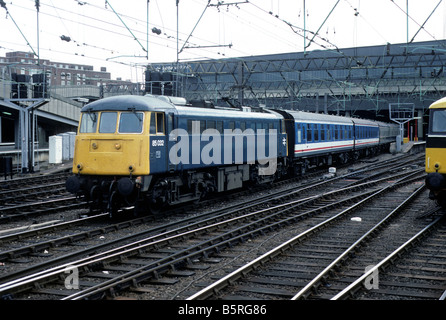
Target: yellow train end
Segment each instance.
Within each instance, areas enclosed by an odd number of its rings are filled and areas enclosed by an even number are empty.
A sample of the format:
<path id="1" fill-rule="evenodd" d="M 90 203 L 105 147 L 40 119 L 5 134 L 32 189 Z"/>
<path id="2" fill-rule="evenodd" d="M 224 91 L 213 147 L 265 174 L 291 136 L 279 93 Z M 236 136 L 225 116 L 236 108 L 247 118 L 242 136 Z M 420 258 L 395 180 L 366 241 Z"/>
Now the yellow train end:
<path id="1" fill-rule="evenodd" d="M 430 105 L 429 110 L 429 130 L 426 143 L 426 147 L 425 170 L 428 174 L 426 178 L 426 185 L 430 192 L 430 198 L 436 200 L 441 206 L 446 207 L 446 140 L 446 98 L 443 98 Z"/>
<path id="2" fill-rule="evenodd" d="M 120 134 L 119 138 L 111 135 L 98 137 L 98 135 L 80 135 L 76 136 L 75 147 L 75 156 L 73 160 L 73 173 L 93 175 L 139 175 L 148 175 L 150 172 L 149 151 L 149 137 L 145 135 L 124 135 Z"/>

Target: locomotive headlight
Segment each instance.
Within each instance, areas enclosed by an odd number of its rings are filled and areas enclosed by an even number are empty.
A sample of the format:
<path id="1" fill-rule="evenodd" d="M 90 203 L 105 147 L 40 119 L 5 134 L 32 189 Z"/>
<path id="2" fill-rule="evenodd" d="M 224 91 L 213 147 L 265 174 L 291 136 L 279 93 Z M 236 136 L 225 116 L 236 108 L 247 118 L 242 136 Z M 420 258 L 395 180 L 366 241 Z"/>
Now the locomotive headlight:
<path id="1" fill-rule="evenodd" d="M 440 163 L 435 163 L 435 165 L 434 166 L 437 171 L 440 169 Z"/>
<path id="2" fill-rule="evenodd" d="M 76 167 L 80 172 L 83 168 L 83 165 L 80 163 L 79 164 L 78 163 Z"/>

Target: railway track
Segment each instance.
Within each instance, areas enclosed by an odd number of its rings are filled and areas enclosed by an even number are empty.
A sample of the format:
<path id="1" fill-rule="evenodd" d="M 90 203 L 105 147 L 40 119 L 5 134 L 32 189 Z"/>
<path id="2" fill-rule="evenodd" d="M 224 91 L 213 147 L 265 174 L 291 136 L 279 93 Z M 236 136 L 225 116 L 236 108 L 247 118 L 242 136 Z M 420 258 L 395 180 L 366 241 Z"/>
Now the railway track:
<path id="1" fill-rule="evenodd" d="M 281 204 L 273 208 L 266 209 L 229 220 L 225 216 L 224 221 L 217 223 L 213 220 L 210 226 L 203 227 L 178 234 L 179 230 L 174 231 L 175 237 L 168 233 L 137 242 L 118 249 L 71 263 L 79 270 L 83 270 L 81 280 L 88 288 L 74 295 L 60 288 L 43 288 L 38 284 L 39 290 L 34 289 L 38 281 L 55 283 L 47 279 L 54 278 L 60 280 L 59 276 L 63 273 L 68 265 L 64 265 L 43 274 L 33 275 L 2 285 L 1 290 L 6 297 L 12 289 L 15 295 L 19 292 L 25 292 L 28 297 L 31 291 L 39 296 L 52 293 L 65 294 L 71 299 L 82 299 L 103 296 L 105 292 L 109 293 L 115 291 L 117 287 L 122 288 L 144 281 L 161 281 L 159 276 L 166 273 L 171 276 L 182 272 L 171 272 L 177 268 L 185 265 L 193 268 L 192 261 L 202 261 L 217 251 L 258 234 L 267 233 L 282 224 L 288 224 L 294 220 L 299 220 L 303 217 L 293 213 L 294 217 L 284 216 L 284 212 L 290 212 L 290 207 L 314 205 L 316 199 L 302 199 L 291 204 Z M 335 194 L 329 191 L 323 198 L 318 206 L 339 206 L 339 201 L 333 201 L 327 200 Z M 347 193 L 345 203 L 354 201 L 352 194 L 353 190 L 361 188 L 356 186 L 350 186 L 343 191 Z M 183 249 L 176 248 L 172 249 L 172 241 L 179 241 L 176 246 L 187 247 Z M 208 241 L 209 232 L 221 234 Z M 370 192 L 358 192 L 357 197 L 366 197 Z M 236 227 L 233 224 L 235 220 L 241 222 L 245 221 L 242 226 Z M 320 211 L 315 208 L 309 211 L 314 214 Z M 110 278 L 114 279 L 100 282 L 99 279 Z M 280 221 L 274 221 L 281 215 Z M 191 273 L 183 272 L 183 276 Z M 199 226 L 205 223 L 199 222 Z M 225 228 L 229 228 L 228 232 Z"/>
<path id="2" fill-rule="evenodd" d="M 444 234 L 443 214 L 437 210 L 429 215 L 435 220 L 429 224 L 423 219 L 418 219 L 426 203 L 420 194 L 426 195 L 423 184 L 412 192 L 405 187 L 400 187 L 391 193 L 372 201 L 366 208 L 350 213 L 350 209 L 342 211 L 335 219 L 328 220 L 302 233 L 243 266 L 195 294 L 191 295 L 188 299 L 307 299 L 342 299 L 356 297 L 362 299 L 391 299 L 390 293 L 394 299 L 439 299 L 446 288 L 444 283 L 444 271 L 439 268 L 434 269 L 429 267 L 431 253 L 424 252 L 425 260 L 411 260 L 413 264 L 409 267 L 397 261 L 405 250 L 416 255 L 413 245 L 425 234 L 440 224 L 440 234 Z M 434 272 L 443 272 L 435 276 L 417 275 L 417 269 Z M 390 272 L 387 268 L 392 263 L 399 273 Z M 444 256 L 431 263 L 445 264 Z M 392 280 L 388 280 L 392 276 L 396 277 Z M 444 243 L 438 247 L 444 247 Z"/>
<path id="3" fill-rule="evenodd" d="M 0 181 L 0 224 L 23 220 L 29 218 L 34 218 L 41 215 L 58 212 L 58 211 L 85 207 L 86 203 L 79 201 L 65 190 L 65 179 L 71 174 L 66 170 L 50 174 L 18 178 L 10 180 Z"/>
<path id="4" fill-rule="evenodd" d="M 446 275 L 444 267 L 445 262 L 446 250 L 444 250 L 444 241 L 446 234 L 446 225 L 442 216 L 440 216 L 408 240 L 377 264 L 365 274 L 365 278 L 361 276 L 347 287 L 332 298 L 332 300 L 345 299 L 389 300 L 406 299 L 404 300 L 412 299 L 416 300 L 425 299 L 446 300 L 446 294 L 444 282 Z M 364 290 L 358 282 L 372 278 L 376 278 L 377 283 L 373 286 L 374 290 Z"/>
<path id="5" fill-rule="evenodd" d="M 47 250 L 54 248 L 62 249 L 59 247 L 76 244 L 81 245 L 81 240 L 88 240 L 97 235 L 102 235 L 129 227 L 143 224 L 153 220 L 153 217 L 141 217 L 136 219 L 110 224 L 109 221 L 101 221 L 106 217 L 106 213 L 87 219 L 83 218 L 72 221 L 51 224 L 49 226 L 0 236 L 0 261 L 26 261 L 28 265 L 33 260 L 24 258 L 29 255 L 52 256 L 47 254 Z M 260 209 L 272 202 L 276 203 L 286 201 L 309 193 L 309 190 L 330 186 L 336 179 L 317 182 L 301 183 L 296 190 L 296 183 L 285 189 L 265 195 L 261 200 L 257 198 L 240 203 L 232 205 L 221 210 L 213 210 L 202 215 L 185 220 L 179 223 L 188 223 L 212 216 L 217 216 L 222 213 L 235 211 L 239 214 L 246 211 Z M 348 180 L 344 179 L 361 174 L 363 174 L 364 170 L 358 170 L 336 178 L 340 181 L 346 181 L 350 185 L 357 184 L 371 178 Z M 153 231 L 148 228 L 149 230 L 134 234 L 135 238 L 142 237 L 160 230 L 156 228 Z M 29 239 L 37 236 L 41 239 L 39 242 L 33 241 L 28 245 Z M 366 168 L 369 172 L 378 168 L 374 166 Z M 384 164 L 377 164 L 378 167 L 382 167 L 388 164 L 387 160 Z M 56 237 L 52 236 L 44 236 L 49 233 L 56 234 Z M 13 248 L 8 247 L 10 242 L 14 242 Z M 58 230 L 66 230 L 65 235 Z M 99 247 L 105 248 L 108 244 L 104 244 Z M 165 229 L 173 227 L 171 225 L 167 225 Z M 83 225 L 82 229 L 77 226 Z M 21 240 L 24 244 L 20 245 Z M 103 223 L 97 223 L 98 220 Z M 6 230 L 1 233 L 7 233 Z"/>

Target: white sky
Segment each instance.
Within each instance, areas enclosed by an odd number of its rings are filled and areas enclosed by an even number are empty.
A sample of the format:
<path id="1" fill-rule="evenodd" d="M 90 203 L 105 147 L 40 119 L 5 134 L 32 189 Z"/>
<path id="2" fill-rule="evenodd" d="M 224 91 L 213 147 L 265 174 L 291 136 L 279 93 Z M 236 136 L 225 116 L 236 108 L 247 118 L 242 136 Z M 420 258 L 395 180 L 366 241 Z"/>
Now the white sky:
<path id="1" fill-rule="evenodd" d="M 179 0 L 179 48 L 183 47 L 185 41 L 196 26 L 186 46 L 199 46 L 203 48 L 184 48 L 179 55 L 179 60 L 219 58 L 303 51 L 304 3 L 306 11 L 306 29 L 314 33 L 320 28 L 319 35 L 307 50 L 337 47 L 341 48 L 406 42 L 407 32 L 406 0 L 248 0 L 233 0 L 219 1 L 224 4 L 216 7 L 217 0 L 212 1 L 199 22 L 209 0 Z M 147 46 L 147 0 L 108 0 L 108 6 L 105 0 L 40 0 L 39 28 L 40 46 L 37 45 L 37 14 L 34 0 L 4 0 L 10 15 L 0 6 L 0 57 L 11 51 L 31 51 L 40 52 L 40 58 L 54 61 L 93 65 L 95 70 L 105 66 L 114 79 L 118 77 L 135 81 L 142 81 L 143 66 L 150 62 L 174 62 L 177 58 L 177 13 L 176 0 L 149 0 L 149 52 L 147 61 L 145 50 Z M 409 10 L 409 41 L 440 2 L 438 7 L 415 38 L 415 42 L 445 39 L 446 0 L 408 0 Z M 68 42 L 60 40 L 61 35 L 69 36 L 73 41 Z M 154 27 L 161 29 L 162 33 L 158 35 L 150 31 Z M 334 10 L 323 25 L 323 23 L 335 5 Z M 29 42 L 29 46 L 21 34 L 19 28 Z M 308 32 L 307 37 L 312 38 L 312 34 Z M 223 3 L 240 3 L 230 5 Z"/>

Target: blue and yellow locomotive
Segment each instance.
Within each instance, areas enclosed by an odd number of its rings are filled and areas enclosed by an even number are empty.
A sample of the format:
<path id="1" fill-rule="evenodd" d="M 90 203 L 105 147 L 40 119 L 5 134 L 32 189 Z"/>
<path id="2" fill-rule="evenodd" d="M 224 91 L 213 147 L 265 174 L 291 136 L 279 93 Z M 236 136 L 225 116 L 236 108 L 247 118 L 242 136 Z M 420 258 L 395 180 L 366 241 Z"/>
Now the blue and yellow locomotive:
<path id="1" fill-rule="evenodd" d="M 425 170 L 428 174 L 426 178 L 426 186 L 430 191 L 429 197 L 434 200 L 435 200 L 444 208 L 446 208 L 446 98 L 443 98 L 431 104 L 429 108 L 429 127 L 426 142 L 426 151 Z"/>
<path id="2" fill-rule="evenodd" d="M 199 200 L 210 193 L 227 191 L 243 187 L 250 183 L 259 184 L 273 181 L 283 176 L 303 174 L 309 167 L 349 162 L 359 157 L 377 153 L 394 141 L 399 128 L 395 125 L 365 120 L 296 111 L 270 110 L 263 108 L 233 108 L 217 107 L 209 104 L 191 105 L 181 98 L 157 96 L 116 96 L 92 102 L 83 107 L 75 144 L 75 153 L 73 161 L 73 176 L 66 181 L 67 191 L 83 195 L 91 204 L 91 209 L 106 210 L 113 214 L 121 207 L 134 206 L 136 211 L 156 211 L 164 206 Z"/>
<path id="3" fill-rule="evenodd" d="M 68 192 L 81 193 L 92 203 L 92 208 L 107 209 L 112 212 L 123 206 L 134 206 L 138 209 L 144 209 L 148 207 L 153 211 L 167 204 L 172 205 L 200 199 L 209 192 L 220 192 L 242 187 L 245 181 L 269 182 L 285 167 L 282 162 L 286 157 L 286 136 L 282 118 L 274 112 L 244 112 L 222 108 L 203 108 L 177 105 L 159 98 L 148 96 L 119 96 L 103 99 L 86 105 L 81 111 L 80 123 L 75 143 L 75 153 L 73 161 L 73 171 L 76 175 L 69 178 L 66 184 Z"/>

